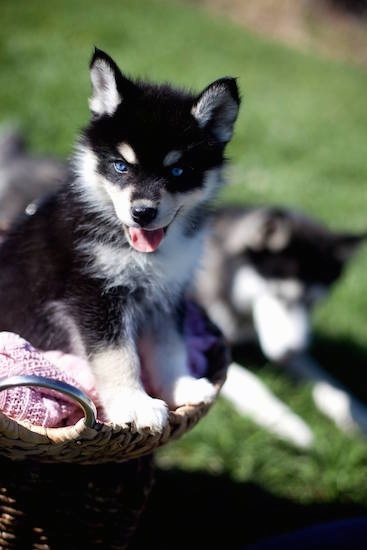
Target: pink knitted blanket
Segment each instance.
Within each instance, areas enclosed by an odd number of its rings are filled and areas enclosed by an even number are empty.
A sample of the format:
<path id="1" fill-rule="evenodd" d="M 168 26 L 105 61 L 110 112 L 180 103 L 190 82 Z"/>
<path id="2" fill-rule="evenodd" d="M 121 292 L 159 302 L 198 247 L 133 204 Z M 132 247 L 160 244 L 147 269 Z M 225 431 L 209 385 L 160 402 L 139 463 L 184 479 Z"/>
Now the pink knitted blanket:
<path id="1" fill-rule="evenodd" d="M 79 357 L 57 351 L 42 352 L 36 349 L 28 342 L 16 334 L 8 332 L 0 332 L 0 379 L 10 376 L 19 375 L 36 375 L 60 380 L 78 388 L 86 393 L 96 405 L 99 419 L 103 421 L 103 411 L 99 406 L 98 394 L 95 389 L 93 376 L 87 362 Z M 19 386 L 0 391 L 0 411 L 16 420 L 27 420 L 36 425 L 47 427 L 60 427 L 74 424 L 78 420 L 83 417 L 83 412 L 78 405 L 70 398 L 54 391 L 39 387 Z M 205 322 L 198 308 L 189 302 L 186 321 L 186 338 L 189 354 L 190 367 L 196 376 L 204 376 L 207 370 L 207 364 L 205 352 L 217 341 L 217 337 L 208 332 Z"/>
<path id="2" fill-rule="evenodd" d="M 0 332 L 0 378 L 17 375 L 36 375 L 60 380 L 78 388 L 83 391 L 98 405 L 98 396 L 94 388 L 94 382 L 92 374 L 86 361 L 78 357 L 57 351 L 41 352 L 37 350 L 28 342 L 19 336 L 9 332 Z M 76 402 L 64 395 L 45 388 L 37 387 L 18 386 L 0 392 L 0 410 L 9 417 L 18 420 L 28 420 L 33 424 L 48 427 L 59 427 L 73 424 L 83 416 L 83 412 Z"/>

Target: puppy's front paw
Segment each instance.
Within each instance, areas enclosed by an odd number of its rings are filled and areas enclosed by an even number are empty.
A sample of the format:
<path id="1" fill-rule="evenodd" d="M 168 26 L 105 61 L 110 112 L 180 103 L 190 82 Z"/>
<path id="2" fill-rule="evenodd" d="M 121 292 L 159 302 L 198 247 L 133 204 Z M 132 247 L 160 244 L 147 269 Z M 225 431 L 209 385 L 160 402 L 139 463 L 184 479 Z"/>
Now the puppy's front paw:
<path id="1" fill-rule="evenodd" d="M 106 407 L 106 411 L 109 421 L 119 424 L 133 423 L 139 432 L 149 431 L 152 433 L 162 432 L 168 421 L 168 408 L 166 403 L 159 399 L 152 398 L 144 392 L 138 391 L 127 391 L 122 393 L 117 400 Z"/>
<path id="2" fill-rule="evenodd" d="M 204 378 L 197 379 L 190 376 L 183 376 L 176 381 L 173 393 L 173 401 L 175 406 L 188 405 L 195 405 L 203 402 L 206 403 L 211 403 L 214 399 L 217 392 L 215 387 L 208 379 Z"/>

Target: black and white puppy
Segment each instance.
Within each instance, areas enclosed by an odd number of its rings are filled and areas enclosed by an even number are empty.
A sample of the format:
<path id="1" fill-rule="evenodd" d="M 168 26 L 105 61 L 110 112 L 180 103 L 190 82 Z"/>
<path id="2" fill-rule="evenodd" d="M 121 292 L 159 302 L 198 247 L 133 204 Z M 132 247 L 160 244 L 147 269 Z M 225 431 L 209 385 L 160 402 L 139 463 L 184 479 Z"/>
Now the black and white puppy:
<path id="1" fill-rule="evenodd" d="M 310 335 L 310 313 L 314 305 L 329 293 L 333 284 L 340 278 L 347 262 L 354 254 L 367 235 L 332 231 L 310 217 L 291 209 L 276 207 L 265 207 L 225 206 L 215 210 L 202 263 L 203 267 L 198 273 L 197 296 L 231 343 L 238 343 L 255 334 L 267 359 L 280 362 L 285 360 L 287 356 L 307 349 Z"/>
<path id="2" fill-rule="evenodd" d="M 27 215 L 13 227 L 0 248 L 0 330 L 16 332 L 42 350 L 59 349 L 86 357 L 92 367 L 102 404 L 109 420 L 116 423 L 133 422 L 138 430 L 160 431 L 168 420 L 168 407 L 211 401 L 215 393 L 214 386 L 205 378 L 197 379 L 190 373 L 183 331 L 186 290 L 193 277 L 200 255 L 209 207 L 223 183 L 224 150 L 232 135 L 240 101 L 235 79 L 226 77 L 213 82 L 198 95 L 171 87 L 127 78 L 107 54 L 96 48 L 90 64 L 92 95 L 90 100 L 91 120 L 78 141 L 73 161 L 74 176 L 41 204 L 32 215 Z M 146 394 L 141 377 L 142 364 L 153 395 Z"/>
<path id="3" fill-rule="evenodd" d="M 291 209 L 270 206 L 252 207 L 228 205 L 215 210 L 195 288 L 195 298 L 207 311 L 212 320 L 219 326 L 230 344 L 235 345 L 251 340 L 257 341 L 265 357 L 269 360 L 282 365 L 303 378 L 314 382 L 313 395 L 317 406 L 342 428 L 349 429 L 357 424 L 367 432 L 367 407 L 360 403 L 344 388 L 312 360 L 308 353 L 311 334 L 311 316 L 313 309 L 341 277 L 347 264 L 367 237 L 366 233 L 356 233 L 332 231 L 311 217 Z M 263 424 L 301 444 L 311 442 L 312 436 L 308 428 L 304 425 L 255 380 L 253 375 L 233 365 L 229 370 L 222 394 Z"/>

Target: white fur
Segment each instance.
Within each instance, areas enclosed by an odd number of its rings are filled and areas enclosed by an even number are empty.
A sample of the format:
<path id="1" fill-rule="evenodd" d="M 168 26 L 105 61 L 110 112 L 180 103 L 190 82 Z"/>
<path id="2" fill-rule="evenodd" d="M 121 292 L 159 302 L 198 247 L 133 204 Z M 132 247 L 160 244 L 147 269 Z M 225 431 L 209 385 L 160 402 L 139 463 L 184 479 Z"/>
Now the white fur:
<path id="1" fill-rule="evenodd" d="M 167 405 L 164 401 L 150 397 L 145 391 L 140 381 L 140 362 L 135 350 L 129 350 L 121 348 L 117 349 L 112 348 L 94 356 L 92 363 L 94 373 L 97 381 L 99 394 L 110 419 L 118 424 L 134 423 L 138 431 L 148 428 L 153 432 L 161 432 L 168 420 L 168 410 Z M 131 361 L 134 355 L 136 361 L 134 365 Z"/>
<path id="2" fill-rule="evenodd" d="M 249 417 L 257 424 L 267 429 L 282 439 L 286 440 L 299 447 L 308 448 L 314 443 L 314 436 L 312 431 L 305 422 L 274 395 L 257 376 L 243 366 L 232 363 L 228 369 L 226 381 L 222 388 L 222 394 L 234 407 L 238 413 Z M 304 380 L 312 383 L 312 396 L 318 409 L 330 419 L 338 428 L 347 433 L 358 430 L 367 433 L 367 406 L 354 397 L 337 381 L 329 375 L 310 358 L 304 354 L 291 356 L 286 362 L 286 366 L 289 371 Z"/>
<path id="3" fill-rule="evenodd" d="M 159 294 L 158 300 L 164 303 L 175 289 L 179 290 L 189 282 L 196 266 L 201 249 L 202 240 L 200 234 L 194 239 L 189 239 L 182 234 L 182 227 L 179 223 L 171 226 L 168 233 L 157 252 L 153 254 L 143 254 L 132 249 L 122 255 L 119 249 L 108 244 L 93 244 L 93 259 L 86 269 L 96 275 L 101 274 L 110 278 L 111 286 L 122 286 L 127 284 L 131 285 L 139 272 L 147 282 L 153 281 L 152 296 Z M 175 255 L 179 246 L 181 251 L 180 255 Z"/>
<path id="4" fill-rule="evenodd" d="M 249 417 L 259 425 L 267 429 L 276 435 L 283 439 L 290 440 L 293 444 L 302 448 L 308 448 L 313 442 L 314 438 L 312 432 L 308 426 L 282 402 L 276 397 L 269 390 L 258 377 L 245 368 L 233 362 L 228 369 L 227 378 L 222 388 L 221 393 L 235 408 L 239 413 Z"/>
<path id="5" fill-rule="evenodd" d="M 308 313 L 304 307 L 300 304 L 287 305 L 283 300 L 274 295 L 265 293 L 257 298 L 254 304 L 253 311 L 253 318 L 257 334 L 262 348 L 267 357 L 275 361 L 280 361 L 286 357 L 289 353 L 302 351 L 307 347 L 309 339 L 309 324 Z"/>
<path id="6" fill-rule="evenodd" d="M 243 266 L 237 271 L 233 280 L 232 291 L 232 300 L 239 312 L 244 313 L 250 312 L 256 299 L 266 291 L 266 281 L 254 269 L 249 266 Z"/>
<path id="7" fill-rule="evenodd" d="M 246 313 L 251 311 L 257 299 L 265 295 L 277 297 L 282 301 L 290 314 L 294 305 L 299 303 L 303 290 L 301 284 L 294 279 L 266 279 L 259 274 L 255 269 L 248 265 L 241 267 L 237 270 L 233 279 L 231 298 L 236 308 L 239 312 Z"/>
<path id="8" fill-rule="evenodd" d="M 29 216 L 31 216 L 35 214 L 38 208 L 37 202 L 35 200 L 34 202 L 30 202 L 26 207 L 24 211 L 24 213 L 28 215 Z"/>
<path id="9" fill-rule="evenodd" d="M 340 388 L 333 386 L 328 382 L 324 381 L 320 382 L 316 382 L 312 390 L 313 398 L 319 410 L 329 417 L 341 428 L 346 431 L 350 431 L 351 429 L 355 429 L 356 425 L 352 412 L 352 400 L 350 395 Z"/>
<path id="10" fill-rule="evenodd" d="M 131 193 L 132 191 L 131 187 L 125 187 L 121 188 L 117 186 L 112 184 L 105 177 L 100 176 L 100 182 L 103 184 L 104 188 L 109 196 L 114 207 L 115 212 L 117 216 L 123 223 L 128 224 L 132 224 L 131 211 Z"/>
<path id="11" fill-rule="evenodd" d="M 102 59 L 97 59 L 91 69 L 90 73 L 93 89 L 93 94 L 89 101 L 89 106 L 91 111 L 99 115 L 106 114 L 111 115 L 114 113 L 121 101 L 120 95 L 117 89 L 114 72 L 108 64 Z"/>
<path id="12" fill-rule="evenodd" d="M 365 404 L 354 397 L 347 390 L 337 383 L 334 384 L 329 381 L 324 381 L 316 382 L 312 391 L 313 398 L 317 407 L 337 425 L 341 429 L 347 433 L 351 431 L 361 430 L 367 434 L 367 408 Z"/>
<path id="13" fill-rule="evenodd" d="M 104 216 L 107 208 L 109 215 L 113 215 L 114 209 L 105 186 L 101 185 L 97 172 L 97 167 L 98 161 L 95 153 L 85 146 L 79 143 L 76 150 L 74 160 L 74 170 L 77 176 L 74 183 L 74 187 L 80 198 L 90 209 L 98 213 L 103 209 Z"/>
<path id="14" fill-rule="evenodd" d="M 350 394 L 350 392 L 337 380 L 323 369 L 311 358 L 304 354 L 300 354 L 290 358 L 287 363 L 288 370 L 301 378 L 312 383 L 312 395 L 317 408 L 328 417 L 343 431 L 348 432 L 358 429 L 367 434 L 367 409 L 366 405 Z"/>

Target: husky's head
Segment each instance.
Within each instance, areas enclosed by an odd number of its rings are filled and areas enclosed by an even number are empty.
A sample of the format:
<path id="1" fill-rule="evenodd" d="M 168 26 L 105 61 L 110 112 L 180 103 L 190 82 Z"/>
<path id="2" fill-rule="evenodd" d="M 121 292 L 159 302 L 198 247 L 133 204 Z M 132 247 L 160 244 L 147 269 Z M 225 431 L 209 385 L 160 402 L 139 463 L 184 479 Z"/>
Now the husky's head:
<path id="1" fill-rule="evenodd" d="M 253 334 L 253 327 L 265 356 L 273 360 L 280 361 L 294 353 L 302 352 L 309 345 L 310 333 L 310 315 L 314 307 L 327 296 L 333 286 L 341 277 L 344 270 L 359 248 L 367 239 L 367 232 L 355 233 L 333 231 L 315 220 L 296 211 L 277 207 L 247 207 L 227 205 L 213 212 L 213 223 L 202 263 L 202 269 L 198 274 L 194 297 L 209 313 L 213 321 L 219 326 L 229 342 L 237 344 Z"/>
<path id="2" fill-rule="evenodd" d="M 105 53 L 96 48 L 90 64 L 92 91 L 90 102 L 92 118 L 78 146 L 78 170 L 82 184 L 82 192 L 92 208 L 112 211 L 124 230 L 129 244 L 139 252 L 154 252 L 160 245 L 173 222 L 193 220 L 195 212 L 214 198 L 222 181 L 221 171 L 224 161 L 224 148 L 232 136 L 234 123 L 237 117 L 240 100 L 235 78 L 223 78 L 215 81 L 197 95 L 175 89 L 168 85 L 155 85 L 141 81 L 133 81 L 123 75 L 113 60 Z"/>
<path id="3" fill-rule="evenodd" d="M 333 231 L 314 219 L 294 210 L 276 207 L 265 207 L 251 210 L 240 218 L 238 222 L 242 236 L 237 235 L 237 243 L 233 242 L 232 247 L 237 246 L 246 264 L 253 266 L 260 275 L 269 281 L 293 281 L 303 288 L 305 292 L 309 291 L 318 287 L 324 295 L 341 276 L 347 264 L 367 237 L 366 232 L 354 233 L 349 232 Z"/>

